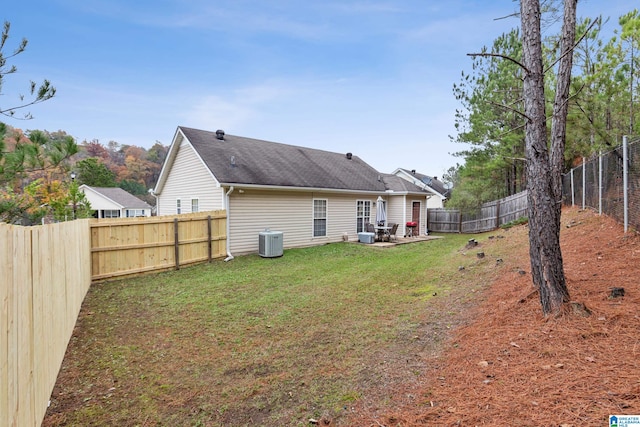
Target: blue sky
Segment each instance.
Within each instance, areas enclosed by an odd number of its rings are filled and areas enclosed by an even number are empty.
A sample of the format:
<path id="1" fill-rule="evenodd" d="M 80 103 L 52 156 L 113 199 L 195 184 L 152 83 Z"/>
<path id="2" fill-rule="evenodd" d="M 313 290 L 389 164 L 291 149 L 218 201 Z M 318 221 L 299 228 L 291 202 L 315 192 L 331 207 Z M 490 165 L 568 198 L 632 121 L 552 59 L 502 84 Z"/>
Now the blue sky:
<path id="1" fill-rule="evenodd" d="M 491 45 L 494 39 L 519 23 L 516 18 L 495 20 L 517 11 L 519 3 L 508 0 L 269 0 L 54 0 L 10 1 L 2 7 L 0 18 L 11 23 L 11 36 L 5 47 L 5 56 L 25 37 L 30 41 L 27 50 L 12 60 L 19 72 L 5 78 L 0 106 L 6 107 L 26 91 L 29 80 L 49 79 L 58 90 L 55 98 L 30 109 L 35 119 L 27 121 L 0 118 L 9 125 L 24 129 L 64 130 L 80 142 L 95 139 L 149 147 L 157 141 L 169 145 L 178 125 L 210 130 L 223 129 L 230 134 L 357 155 L 383 173 L 401 167 L 436 176 L 462 160 L 449 155 L 466 147 L 450 142 L 448 135 L 454 134 L 454 112 L 459 105 L 452 94 L 452 85 L 459 81 L 462 70 L 470 71 L 472 61 L 466 54 Z M 635 0 L 580 0 L 577 15 L 613 17 L 607 28 L 614 29 L 618 16 L 639 6 Z"/>

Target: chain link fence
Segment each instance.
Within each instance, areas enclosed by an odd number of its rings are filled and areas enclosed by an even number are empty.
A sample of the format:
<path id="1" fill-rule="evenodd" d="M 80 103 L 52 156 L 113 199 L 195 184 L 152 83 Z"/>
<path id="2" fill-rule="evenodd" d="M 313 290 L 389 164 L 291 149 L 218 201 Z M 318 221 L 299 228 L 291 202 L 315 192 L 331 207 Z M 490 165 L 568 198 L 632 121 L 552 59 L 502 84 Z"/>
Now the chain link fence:
<path id="1" fill-rule="evenodd" d="M 568 205 L 573 205 L 592 208 L 601 213 L 609 215 L 625 225 L 625 232 L 630 226 L 640 231 L 640 137 L 625 138 L 625 142 L 620 146 L 591 160 L 586 161 L 563 176 L 563 202 Z"/>

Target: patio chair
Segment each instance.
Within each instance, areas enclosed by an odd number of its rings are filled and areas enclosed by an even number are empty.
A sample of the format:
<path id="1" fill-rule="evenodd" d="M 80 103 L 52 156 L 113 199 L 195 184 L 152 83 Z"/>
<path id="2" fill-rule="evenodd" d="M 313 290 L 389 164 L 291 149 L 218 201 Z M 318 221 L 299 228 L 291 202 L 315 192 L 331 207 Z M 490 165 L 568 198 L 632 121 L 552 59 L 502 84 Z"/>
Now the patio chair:
<path id="1" fill-rule="evenodd" d="M 389 231 L 389 235 L 388 237 L 390 242 L 393 238 L 393 241 L 397 241 L 397 237 L 396 234 L 398 227 L 399 224 L 397 223 L 393 223 L 390 230 Z"/>
<path id="2" fill-rule="evenodd" d="M 365 223 L 365 231 L 368 232 L 375 233 L 375 228 L 373 224 L 371 223 Z"/>

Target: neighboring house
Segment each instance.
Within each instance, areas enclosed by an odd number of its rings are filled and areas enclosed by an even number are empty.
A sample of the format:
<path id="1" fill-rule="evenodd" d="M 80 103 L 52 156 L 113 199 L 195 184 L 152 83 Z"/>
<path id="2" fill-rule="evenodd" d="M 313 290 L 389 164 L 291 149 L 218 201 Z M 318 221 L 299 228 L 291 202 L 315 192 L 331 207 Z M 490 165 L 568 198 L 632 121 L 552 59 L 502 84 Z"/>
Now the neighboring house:
<path id="1" fill-rule="evenodd" d="M 413 220 L 419 221 L 421 233 L 426 233 L 426 205 L 428 193 L 421 188 L 392 175 L 381 174 L 358 157 L 349 153 L 338 153 L 230 135 L 221 131 L 213 132 L 178 126 L 154 191 L 157 201 L 157 215 L 177 214 L 220 209 L 227 209 L 227 229 L 229 258 L 234 254 L 258 252 L 259 232 L 266 230 L 283 231 L 284 248 L 308 246 L 341 241 L 345 238 L 354 241 L 366 222 L 375 222 L 375 204 L 379 196 L 383 199 L 387 209 L 387 223 L 399 222 L 398 236 L 405 232 L 405 222 Z"/>
<path id="2" fill-rule="evenodd" d="M 147 203 L 124 190 L 116 187 L 91 187 L 87 185 L 81 185 L 79 188 L 85 195 L 90 204 L 96 218 L 145 217 L 151 216 L 152 207 Z"/>
<path id="3" fill-rule="evenodd" d="M 427 204 L 427 208 L 431 209 L 444 207 L 444 203 L 449 196 L 450 190 L 445 187 L 444 183 L 438 180 L 437 177 L 433 177 L 416 172 L 416 170 L 410 170 L 398 168 L 392 174 L 406 180 L 423 189 L 429 193 Z"/>

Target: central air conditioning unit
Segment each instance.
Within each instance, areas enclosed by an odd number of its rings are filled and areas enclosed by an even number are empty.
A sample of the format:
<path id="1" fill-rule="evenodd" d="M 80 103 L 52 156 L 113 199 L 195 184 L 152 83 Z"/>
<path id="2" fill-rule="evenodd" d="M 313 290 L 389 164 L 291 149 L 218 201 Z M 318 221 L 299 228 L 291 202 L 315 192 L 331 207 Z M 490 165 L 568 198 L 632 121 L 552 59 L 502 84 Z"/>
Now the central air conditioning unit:
<path id="1" fill-rule="evenodd" d="M 279 231 L 270 231 L 268 228 L 264 231 L 259 233 L 259 255 L 262 257 L 272 258 L 273 257 L 279 257 L 283 255 L 283 233 Z"/>

